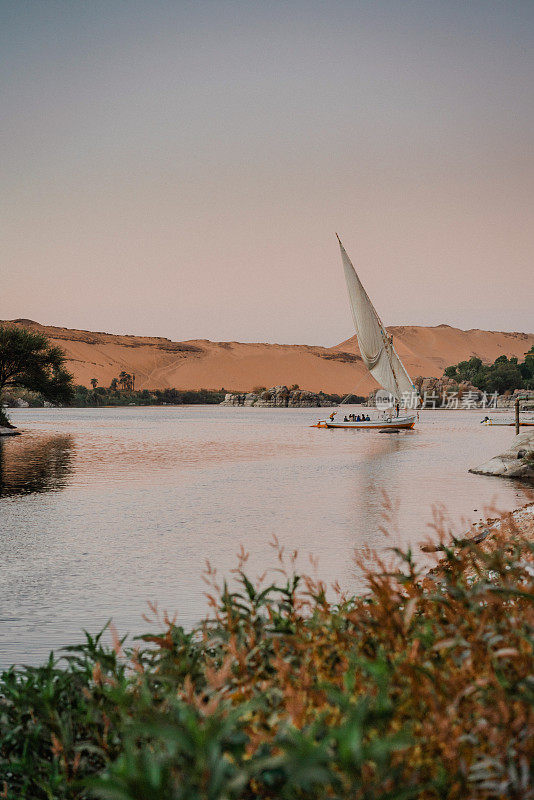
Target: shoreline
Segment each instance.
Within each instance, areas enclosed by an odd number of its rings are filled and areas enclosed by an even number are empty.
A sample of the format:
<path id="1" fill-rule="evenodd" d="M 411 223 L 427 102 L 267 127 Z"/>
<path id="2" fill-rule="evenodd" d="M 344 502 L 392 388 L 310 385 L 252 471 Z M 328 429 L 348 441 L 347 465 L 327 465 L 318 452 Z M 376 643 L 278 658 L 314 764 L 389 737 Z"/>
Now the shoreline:
<path id="1" fill-rule="evenodd" d="M 485 545 L 492 534 L 501 533 L 507 524 L 515 525 L 522 533 L 526 534 L 530 540 L 534 541 L 534 499 L 527 503 L 513 510 L 496 517 L 490 517 L 485 520 L 479 521 L 473 524 L 469 530 L 466 537 L 470 541 Z M 482 538 L 481 534 L 485 534 Z"/>
<path id="2" fill-rule="evenodd" d="M 458 549 L 473 544 L 480 546 L 487 553 L 495 542 L 494 536 L 506 533 L 507 526 L 518 531 L 530 541 L 534 541 L 534 499 L 511 511 L 502 513 L 500 516 L 488 518 L 474 522 L 462 538 L 456 539 L 452 545 L 441 542 L 436 544 L 425 543 L 420 545 L 420 550 L 425 553 L 441 553 L 448 549 Z M 428 571 L 429 576 L 433 574 L 440 568 L 440 561 Z"/>

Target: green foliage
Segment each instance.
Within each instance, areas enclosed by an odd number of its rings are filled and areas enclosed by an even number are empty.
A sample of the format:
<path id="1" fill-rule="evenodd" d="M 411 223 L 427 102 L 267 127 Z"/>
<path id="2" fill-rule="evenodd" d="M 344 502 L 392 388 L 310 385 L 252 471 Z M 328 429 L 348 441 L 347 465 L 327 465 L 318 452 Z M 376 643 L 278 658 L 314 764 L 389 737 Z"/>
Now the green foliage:
<path id="1" fill-rule="evenodd" d="M 478 358 L 474 357 L 467 361 L 463 361 L 455 365 L 445 368 L 445 375 L 458 382 L 467 381 L 483 391 L 491 393 L 498 392 L 499 394 L 516 389 L 534 389 L 534 347 L 525 355 L 525 359 L 522 363 L 515 357 L 508 358 L 504 355 L 498 357 L 492 365 L 486 365 Z"/>
<path id="2" fill-rule="evenodd" d="M 43 398 L 55 404 L 67 403 L 73 395 L 72 377 L 65 368 L 66 358 L 61 348 L 51 345 L 44 335 L 19 327 L 5 325 L 0 327 L 0 394 L 6 387 L 15 387 L 37 392 Z"/>
<path id="3" fill-rule="evenodd" d="M 534 700 L 532 673 L 534 614 L 534 546 L 510 524 L 481 544 L 452 539 L 443 545 L 443 561 L 430 577 L 417 571 L 411 552 L 396 551 L 397 564 L 389 567 L 377 560 L 367 568 L 368 593 L 330 604 L 322 582 L 295 574 L 295 561 L 278 548 L 278 580 L 249 580 L 243 569 L 247 555 L 242 553 L 233 583 L 219 585 L 215 571 L 206 572 L 212 616 L 190 633 L 155 612 L 159 632 L 142 637 L 137 649 L 114 637 L 113 646 L 103 645 L 103 633 L 67 650 L 60 662 L 52 656 L 43 667 L 13 667 L 0 676 L 0 782 L 7 800 L 80 800 L 87 797 L 117 800 L 309 800 L 326 797 L 342 800 L 449 800 L 532 797 Z"/>

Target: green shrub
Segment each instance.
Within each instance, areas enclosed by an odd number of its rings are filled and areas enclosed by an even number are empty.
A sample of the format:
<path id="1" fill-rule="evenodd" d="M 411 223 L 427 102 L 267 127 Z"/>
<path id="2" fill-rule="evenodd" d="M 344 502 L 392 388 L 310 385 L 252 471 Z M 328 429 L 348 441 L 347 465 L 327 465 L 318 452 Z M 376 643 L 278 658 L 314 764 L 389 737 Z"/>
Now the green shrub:
<path id="1" fill-rule="evenodd" d="M 492 365 L 484 364 L 480 358 L 474 357 L 467 361 L 462 361 L 456 365 L 447 367 L 444 374 L 458 382 L 467 381 L 479 389 L 492 393 L 497 392 L 501 394 L 516 389 L 534 389 L 534 346 L 525 356 L 525 360 L 520 363 L 516 357 L 499 356 Z"/>

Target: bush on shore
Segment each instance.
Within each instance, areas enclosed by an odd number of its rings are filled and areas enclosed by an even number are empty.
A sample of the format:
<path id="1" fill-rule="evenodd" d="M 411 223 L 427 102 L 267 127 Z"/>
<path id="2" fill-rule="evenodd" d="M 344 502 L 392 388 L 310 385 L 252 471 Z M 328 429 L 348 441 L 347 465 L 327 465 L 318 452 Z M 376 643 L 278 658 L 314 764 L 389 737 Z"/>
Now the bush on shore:
<path id="1" fill-rule="evenodd" d="M 355 800 L 526 798 L 533 797 L 534 736 L 532 656 L 534 581 L 534 547 L 510 524 L 495 536 L 492 547 L 450 540 L 440 566 L 428 576 L 417 569 L 411 553 L 397 551 L 393 565 L 376 560 L 367 571 L 368 593 L 351 599 L 338 592 L 335 605 L 328 601 L 324 585 L 318 579 L 296 575 L 294 558 L 277 548 L 277 580 L 250 581 L 246 574 L 246 554 L 242 553 L 231 586 L 207 570 L 212 616 L 190 633 L 153 609 L 160 632 L 142 637 L 137 648 L 115 638 L 113 646 L 104 645 L 102 633 L 39 667 L 12 667 L 0 678 L 0 792 L 4 798 L 112 798 L 119 800 L 298 798 L 304 800 L 326 797 Z"/>

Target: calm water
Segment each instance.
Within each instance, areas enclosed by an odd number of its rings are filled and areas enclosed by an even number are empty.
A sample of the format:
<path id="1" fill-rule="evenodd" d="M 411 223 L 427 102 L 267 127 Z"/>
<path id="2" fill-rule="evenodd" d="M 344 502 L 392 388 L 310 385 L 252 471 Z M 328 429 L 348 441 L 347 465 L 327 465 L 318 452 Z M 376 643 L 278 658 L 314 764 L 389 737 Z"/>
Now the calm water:
<path id="1" fill-rule="evenodd" d="M 195 624 L 205 610 L 204 586 L 200 577 L 206 558 L 222 573 L 229 573 L 241 543 L 250 551 L 250 570 L 254 575 L 275 562 L 269 543 L 274 533 L 289 549 L 298 548 L 305 566 L 309 552 L 318 557 L 321 576 L 356 592 L 362 583 L 351 559 L 355 549 L 419 543 L 430 531 L 433 504 L 444 503 L 461 527 L 461 517 L 476 521 L 491 501 L 508 510 L 527 501 L 522 487 L 511 482 L 471 475 L 466 470 L 502 450 L 512 438 L 512 429 L 480 426 L 481 412 L 425 412 L 416 431 L 391 435 L 349 430 L 328 431 L 307 427 L 319 417 L 317 409 L 279 410 L 208 407 L 13 410 L 12 418 L 25 435 L 0 442 L 0 663 L 38 662 L 52 649 L 77 640 L 82 626 L 94 632 L 112 615 L 120 631 L 136 633 L 148 629 L 141 617 L 148 599 L 177 614 L 180 624 Z M 388 541 L 381 532 L 384 490 L 399 504 L 395 527 Z"/>

